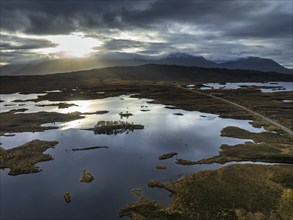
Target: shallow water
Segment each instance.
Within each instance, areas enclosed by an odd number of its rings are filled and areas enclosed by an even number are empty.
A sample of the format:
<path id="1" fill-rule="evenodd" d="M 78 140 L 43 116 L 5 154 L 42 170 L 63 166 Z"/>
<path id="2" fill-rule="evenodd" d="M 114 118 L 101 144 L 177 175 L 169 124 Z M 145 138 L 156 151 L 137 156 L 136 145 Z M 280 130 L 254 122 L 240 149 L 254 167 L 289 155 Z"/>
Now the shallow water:
<path id="1" fill-rule="evenodd" d="M 242 87 L 243 86 L 256 86 L 275 87 L 273 88 L 265 88 L 259 89 L 263 92 L 272 92 L 289 91 L 293 91 L 293 83 L 291 82 L 272 82 L 258 83 L 254 82 L 250 83 L 251 82 L 247 82 L 243 83 L 227 83 L 223 84 L 217 83 L 209 83 L 203 84 L 207 87 L 203 87 L 200 89 L 204 90 L 213 89 L 238 89 Z"/>
<path id="2" fill-rule="evenodd" d="M 148 180 L 158 180 L 163 182 L 176 180 L 183 175 L 203 170 L 220 168 L 219 164 L 184 166 L 175 164 L 175 158 L 161 161 L 157 158 L 163 154 L 170 152 L 178 152 L 178 158 L 193 160 L 197 160 L 210 157 L 218 154 L 220 144 L 228 144 L 232 145 L 249 141 L 219 136 L 221 129 L 227 126 L 237 126 L 255 132 L 260 132 L 264 129 L 253 128 L 247 120 L 222 119 L 215 115 L 195 111 L 191 112 L 175 109 L 167 109 L 164 105 L 150 104 L 148 99 L 138 99 L 127 96 L 120 96 L 104 99 L 66 102 L 78 104 L 66 109 L 59 109 L 55 106 L 41 107 L 44 111 L 70 112 L 79 111 L 84 113 L 105 110 L 109 110 L 107 114 L 86 115 L 86 118 L 64 123 L 54 123 L 61 128 L 42 132 L 30 132 L 18 133 L 13 137 L 1 137 L 2 148 L 9 149 L 35 139 L 51 141 L 57 140 L 59 144 L 52 149 L 46 151 L 54 157 L 53 161 L 43 162 L 38 164 L 43 171 L 39 173 L 15 176 L 7 175 L 9 169 L 1 170 L 1 218 L 7 219 L 118 219 L 118 211 L 123 206 L 138 199 L 130 191 L 134 188 L 141 188 L 146 198 L 156 200 L 166 205 L 170 200 L 168 193 L 164 190 L 149 188 L 145 185 Z M 91 128 L 100 120 L 120 120 L 142 124 L 146 127 L 142 130 L 137 130 L 128 134 L 108 135 L 95 135 L 93 131 L 81 130 L 81 128 Z M 92 183 L 80 183 L 79 180 L 84 169 L 89 170 L 95 178 Z M 99 149 L 73 152 L 68 150 L 75 148 L 89 147 L 98 145 L 109 146 L 109 149 Z M 71 204 L 66 204 L 63 198 L 64 192 L 69 192 L 72 196 Z M 28 112 L 40 111 L 35 105 L 36 103 L 27 103 Z M 128 118 L 120 118 L 119 112 L 127 112 L 135 114 Z M 167 165 L 167 170 L 156 170 L 155 165 Z M 181 112 L 183 116 L 173 115 Z M 143 109 L 148 109 L 148 112 L 142 112 Z"/>

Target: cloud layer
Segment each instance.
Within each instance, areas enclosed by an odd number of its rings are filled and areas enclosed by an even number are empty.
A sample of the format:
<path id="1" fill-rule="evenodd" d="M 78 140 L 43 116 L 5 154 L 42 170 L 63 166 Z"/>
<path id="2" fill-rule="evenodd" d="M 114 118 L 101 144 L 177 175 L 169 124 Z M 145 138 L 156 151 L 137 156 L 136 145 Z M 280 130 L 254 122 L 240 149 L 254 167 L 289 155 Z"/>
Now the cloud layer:
<path id="1" fill-rule="evenodd" d="M 157 55 L 177 51 L 187 52 L 197 55 L 201 55 L 218 61 L 251 55 L 272 58 L 284 65 L 292 68 L 292 31 L 292 10 L 293 4 L 291 0 L 274 1 L 262 0 L 255 1 L 231 0 L 218 1 L 214 0 L 170 0 L 118 1 L 84 0 L 80 1 L 72 0 L 1 0 L 1 34 L 1 48 L 4 62 L 11 62 L 11 58 L 7 60 L 8 54 L 19 58 L 28 55 L 33 56 L 35 49 L 57 46 L 48 40 L 47 35 L 64 35 L 79 32 L 88 37 L 96 38 L 103 43 L 96 47 L 97 53 L 106 52 L 116 52 L 137 53 L 145 55 Z M 41 56 L 35 52 L 36 57 Z"/>

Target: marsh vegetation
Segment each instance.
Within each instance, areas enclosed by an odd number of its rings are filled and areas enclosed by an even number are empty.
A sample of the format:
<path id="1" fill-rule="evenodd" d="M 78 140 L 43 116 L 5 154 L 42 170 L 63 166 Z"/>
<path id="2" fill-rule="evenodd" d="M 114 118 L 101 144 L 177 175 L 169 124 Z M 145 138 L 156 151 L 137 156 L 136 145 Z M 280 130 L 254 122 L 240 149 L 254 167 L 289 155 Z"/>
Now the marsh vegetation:
<path id="1" fill-rule="evenodd" d="M 0 169 L 9 168 L 10 170 L 8 174 L 14 176 L 22 174 L 33 173 L 38 172 L 42 170 L 35 164 L 41 162 L 53 160 L 52 156 L 48 154 L 44 154 L 43 152 L 59 143 L 55 141 L 50 141 L 52 142 L 38 140 L 34 140 L 27 143 L 12 149 L 5 150 L 4 148 L 0 147 Z"/>
<path id="2" fill-rule="evenodd" d="M 198 172 L 203 169 L 216 169 L 227 162 L 236 161 L 274 162 L 292 164 L 292 137 L 278 128 L 248 112 L 201 94 L 191 93 L 171 83 L 140 81 L 135 82 L 117 80 L 83 86 L 79 85 L 77 89 L 61 89 L 57 94 L 49 93 L 37 96 L 28 101 L 38 105 L 39 101 L 66 103 L 72 105 L 63 110 L 70 113 L 50 112 L 31 112 L 25 101 L 21 104 L 29 111 L 23 111 L 16 106 L 6 106 L 12 109 L 1 113 L 1 123 L 0 127 L 2 147 L 0 151 L 1 159 L 1 168 L 10 168 L 9 175 L 16 175 L 41 171 L 35 164 L 39 162 L 52 160 L 53 156 L 57 158 L 54 162 L 44 164 L 43 176 L 35 178 L 43 178 L 47 175 L 50 180 L 46 186 L 48 188 L 57 180 L 64 183 L 59 186 L 57 198 L 62 198 L 63 192 L 70 191 L 63 196 L 66 203 L 71 201 L 71 193 L 75 202 L 66 207 L 74 212 L 70 206 L 86 204 L 85 210 L 96 210 L 92 201 L 98 201 L 104 211 L 100 218 L 117 217 L 117 210 L 124 206 L 119 215 L 138 219 L 142 216 L 148 219 L 202 219 L 207 216 L 211 219 L 232 219 L 254 217 L 288 219 L 292 212 L 290 204 L 292 191 L 292 168 L 288 165 L 281 166 L 275 165 L 267 166 L 242 164 L 225 167 L 221 169 Z M 233 91 L 217 89 L 201 90 L 207 94 L 212 94 L 241 104 L 265 115 L 292 129 L 292 119 L 289 113 L 292 109 L 292 102 L 282 102 L 292 98 L 292 92 L 263 93 L 256 87 L 244 87 Z M 37 138 L 47 141 L 39 141 L 37 145 L 46 147 L 36 147 L 36 143 L 23 144 L 23 140 Z M 90 169 L 82 172 L 81 181 L 93 183 L 74 186 L 84 168 Z M 51 140 L 59 140 L 58 147 L 47 154 L 43 152 L 57 143 Z M 153 188 L 167 189 L 173 196 L 171 202 L 169 196 Z M 88 108 L 81 100 L 91 100 L 95 105 Z M 70 107 L 76 107 L 84 111 L 78 112 L 71 112 Z M 34 196 L 30 204 L 43 201 Z M 79 153 L 69 153 L 64 151 L 69 145 L 71 150 Z M 95 149 L 106 148 L 112 146 L 109 150 L 90 151 Z M 93 181 L 95 173 L 99 174 L 99 181 Z M 66 82 L 60 82 L 53 88 L 57 89 Z M 33 188 L 34 183 L 28 181 L 28 189 Z M 140 200 L 134 203 L 132 193 Z M 89 191 L 83 191 L 78 187 L 88 187 Z M 37 86 L 32 90 L 41 92 L 41 88 Z M 6 178 L 5 187 L 10 187 Z M 102 103 L 95 103 L 98 98 Z M 59 213 L 52 213 L 53 218 Z M 21 88 L 18 84 L 14 90 Z M 43 106 L 44 110 L 51 106 Z M 10 148 L 18 143 L 18 147 Z M 24 207 L 22 211 L 28 215 Z M 13 88 L 3 88 L 8 91 Z M 24 192 L 17 192 L 23 196 Z M 8 204 L 13 204 L 9 199 Z M 8 102 L 4 100 L 1 104 Z"/>
<path id="3" fill-rule="evenodd" d="M 89 130 L 93 130 L 95 134 L 103 134 L 110 135 L 114 134 L 115 135 L 119 134 L 132 132 L 135 130 L 139 130 L 144 128 L 144 126 L 139 124 L 130 123 L 122 121 L 100 121 L 91 129 L 87 129 Z"/>

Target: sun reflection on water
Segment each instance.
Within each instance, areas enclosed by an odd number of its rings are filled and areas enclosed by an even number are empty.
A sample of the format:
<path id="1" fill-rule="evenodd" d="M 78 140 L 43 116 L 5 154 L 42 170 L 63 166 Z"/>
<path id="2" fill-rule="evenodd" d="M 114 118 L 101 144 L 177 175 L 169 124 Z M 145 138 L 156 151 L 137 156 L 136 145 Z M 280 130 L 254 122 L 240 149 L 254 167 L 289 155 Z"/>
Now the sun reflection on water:
<path id="1" fill-rule="evenodd" d="M 61 130 L 66 130 L 79 127 L 80 123 L 80 120 L 75 120 L 73 121 L 67 122 L 63 124 L 64 125 L 59 128 Z"/>
<path id="2" fill-rule="evenodd" d="M 64 109 L 63 109 L 59 112 L 64 113 L 79 112 L 83 113 L 87 113 L 95 111 L 94 103 L 95 103 L 94 101 L 90 100 L 80 100 L 76 101 L 71 101 L 66 103 L 70 104 L 74 104 L 77 106 L 72 106 L 68 108 Z"/>

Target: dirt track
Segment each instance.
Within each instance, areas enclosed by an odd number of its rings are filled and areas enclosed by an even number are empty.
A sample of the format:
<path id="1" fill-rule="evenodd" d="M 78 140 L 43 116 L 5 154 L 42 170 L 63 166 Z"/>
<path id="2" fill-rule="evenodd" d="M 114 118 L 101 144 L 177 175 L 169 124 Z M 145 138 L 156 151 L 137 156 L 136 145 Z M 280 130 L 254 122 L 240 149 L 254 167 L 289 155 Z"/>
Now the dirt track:
<path id="1" fill-rule="evenodd" d="M 218 100 L 222 101 L 240 108 L 259 117 L 268 122 L 276 126 L 281 129 L 287 133 L 291 135 L 293 135 L 293 131 L 286 127 L 278 123 L 277 122 L 270 119 L 263 115 L 252 110 L 248 108 L 231 101 L 209 94 L 204 93 L 197 90 L 193 90 L 186 88 L 183 87 L 179 85 L 176 86 L 184 90 L 195 93 L 211 97 Z"/>

